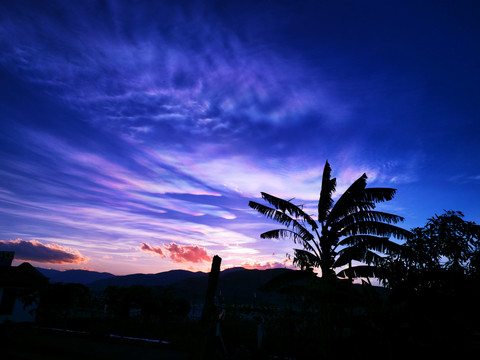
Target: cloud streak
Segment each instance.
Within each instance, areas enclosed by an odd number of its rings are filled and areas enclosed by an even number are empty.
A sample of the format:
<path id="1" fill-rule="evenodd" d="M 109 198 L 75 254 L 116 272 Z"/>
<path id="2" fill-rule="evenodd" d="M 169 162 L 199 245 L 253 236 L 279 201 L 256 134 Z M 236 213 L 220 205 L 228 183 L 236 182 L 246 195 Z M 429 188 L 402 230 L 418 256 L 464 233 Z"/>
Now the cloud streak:
<path id="1" fill-rule="evenodd" d="M 419 11 L 391 10 L 388 5 L 348 12 L 337 2 L 319 5 L 308 3 L 230 1 L 220 6 L 212 2 L 134 2 L 69 2 L 52 0 L 45 6 L 34 1 L 4 2 L 0 16 L 0 159 L 0 214 L 6 226 L 0 227 L 0 239 L 29 239 L 77 248 L 82 255 L 127 272 L 116 262 L 138 259 L 131 269 L 159 271 L 186 260 L 206 259 L 209 253 L 222 255 L 225 264 L 238 265 L 246 260 L 274 264 L 271 254 L 291 252 L 292 243 L 262 241 L 258 235 L 275 225 L 248 208 L 248 201 L 258 198 L 261 191 L 292 200 L 314 216 L 324 161 L 330 161 L 340 194 L 365 171 L 369 186 L 399 187 L 397 202 L 403 195 L 402 188 L 415 189 L 413 209 L 426 208 L 420 181 L 452 177 L 437 169 L 465 175 L 458 179 L 465 196 L 450 196 L 457 201 L 465 199 L 462 206 L 436 204 L 432 209 L 471 207 L 468 186 L 476 184 L 479 165 L 474 117 L 480 111 L 474 94 L 478 82 L 467 66 L 462 67 L 469 77 L 461 77 L 453 57 L 478 64 L 470 49 L 461 52 L 441 50 L 461 45 L 461 41 L 434 49 L 435 42 L 421 43 L 422 39 L 434 39 L 438 32 L 458 33 L 457 39 L 470 39 L 460 26 L 438 29 L 449 24 L 435 6 L 427 20 L 410 16 Z M 451 99 L 462 94 L 460 101 L 447 109 L 431 99 Z M 453 88 L 459 78 L 464 84 L 450 95 L 444 90 Z M 165 245 L 154 246 L 160 238 Z"/>
<path id="2" fill-rule="evenodd" d="M 60 23 L 46 11 L 40 11 L 37 15 L 43 22 L 41 30 L 26 17 L 16 17 L 14 21 L 3 21 L 3 33 L 7 34 L 3 62 L 17 67 L 28 80 L 47 86 L 71 106 L 87 114 L 90 122 L 140 141 L 145 141 L 153 136 L 169 144 L 184 136 L 201 143 L 210 142 L 214 138 L 221 141 L 246 140 L 246 134 L 256 134 L 258 125 L 265 124 L 275 133 L 266 134 L 269 140 L 282 136 L 283 124 L 288 124 L 291 130 L 316 115 L 322 124 L 330 126 L 349 117 L 348 105 L 337 99 L 329 89 L 332 84 L 322 81 L 318 69 L 312 69 L 296 57 L 285 54 L 281 56 L 257 43 L 255 35 L 247 31 L 238 34 L 219 17 L 213 16 L 201 5 L 193 5 L 189 12 L 182 11 L 181 7 L 172 6 L 159 12 L 170 14 L 162 20 L 149 18 L 143 20 L 143 34 L 130 37 L 125 36 L 126 29 L 121 26 L 99 29 L 92 16 L 78 17 L 75 11 L 82 13 L 84 8 L 77 9 L 60 6 L 58 10 L 76 26 L 78 31 L 73 34 L 65 34 Z M 117 25 L 122 23 L 120 17 L 126 9 L 119 3 L 111 3 L 108 14 Z M 150 25 L 145 26 L 145 21 L 164 22 L 171 30 L 167 32 Z M 60 44 L 64 44 L 68 51 L 60 51 L 43 39 L 54 38 Z M 83 39 L 88 39 L 88 47 L 83 46 Z M 24 41 L 8 41 L 9 37 Z M 184 23 L 190 26 L 172 26 Z"/>

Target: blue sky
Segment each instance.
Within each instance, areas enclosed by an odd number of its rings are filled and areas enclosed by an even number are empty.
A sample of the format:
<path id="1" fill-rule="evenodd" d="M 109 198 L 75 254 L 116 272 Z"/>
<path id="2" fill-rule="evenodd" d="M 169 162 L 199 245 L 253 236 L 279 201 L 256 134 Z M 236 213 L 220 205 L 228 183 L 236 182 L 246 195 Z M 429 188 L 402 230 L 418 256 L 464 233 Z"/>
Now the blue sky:
<path id="1" fill-rule="evenodd" d="M 479 140 L 480 7 L 476 1 L 80 1 L 17 1 L 2 2 L 0 9 L 0 247 L 16 251 L 17 257 L 39 266 L 62 269 L 85 268 L 122 274 L 138 272 L 150 273 L 179 268 L 208 271 L 211 255 L 220 254 L 224 266 L 246 266 L 262 268 L 290 265 L 284 255 L 292 252 L 293 243 L 259 239 L 259 234 L 276 226 L 247 207 L 263 191 L 304 204 L 314 214 L 324 162 L 328 159 L 337 178 L 339 193 L 366 171 L 370 186 L 397 187 L 397 197 L 382 208 L 405 217 L 404 228 L 423 226 L 428 218 L 446 209 L 464 211 L 466 219 L 480 222 L 480 145 Z"/>

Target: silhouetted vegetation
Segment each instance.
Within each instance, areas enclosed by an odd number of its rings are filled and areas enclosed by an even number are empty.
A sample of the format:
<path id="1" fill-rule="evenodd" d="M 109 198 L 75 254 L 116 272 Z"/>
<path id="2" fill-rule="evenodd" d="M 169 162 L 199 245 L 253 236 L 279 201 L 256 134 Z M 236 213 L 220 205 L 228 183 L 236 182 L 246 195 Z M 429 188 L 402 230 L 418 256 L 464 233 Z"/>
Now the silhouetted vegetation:
<path id="1" fill-rule="evenodd" d="M 313 269 L 320 269 L 321 283 L 313 278 L 308 285 L 307 297 L 312 313 L 302 321 L 310 324 L 313 318 L 313 329 L 307 333 L 319 335 L 306 343 L 318 343 L 313 354 L 318 357 L 332 357 L 337 328 L 338 288 L 337 277 L 374 277 L 381 269 L 383 258 L 379 253 L 398 255 L 402 249 L 400 245 L 390 240 L 390 235 L 399 239 L 407 239 L 411 237 L 410 232 L 394 225 L 404 220 L 401 216 L 375 210 L 377 203 L 393 200 L 396 190 L 391 188 L 366 188 L 368 175 L 364 174 L 353 183 L 335 203 L 333 197 L 336 187 L 336 179 L 331 177 L 331 168 L 327 160 L 324 168 L 318 205 L 317 220 L 303 210 L 303 206 L 293 204 L 291 200 L 285 200 L 262 192 L 262 198 L 274 207 L 266 206 L 253 201 L 249 201 L 249 206 L 267 217 L 276 221 L 286 227 L 261 233 L 262 238 L 272 239 L 289 238 L 303 247 L 294 249 L 293 263 L 305 271 L 313 273 Z M 353 265 L 355 261 L 362 265 Z"/>
<path id="2" fill-rule="evenodd" d="M 262 238 L 289 238 L 303 247 L 295 250 L 294 261 L 304 272 L 282 275 L 265 285 L 264 289 L 277 291 L 297 297 L 299 304 L 283 325 L 277 323 L 281 317 L 274 320 L 272 330 L 283 329 L 275 336 L 282 341 L 275 344 L 277 349 L 284 348 L 285 354 L 297 358 L 328 358 L 342 356 L 360 358 L 401 358 L 409 354 L 441 357 L 465 354 L 479 346 L 479 311 L 477 305 L 480 299 L 479 265 L 480 261 L 479 226 L 472 222 L 465 221 L 461 212 L 449 211 L 429 219 L 425 227 L 408 231 L 393 225 L 404 219 L 399 216 L 374 210 L 377 203 L 392 200 L 396 189 L 366 187 L 366 173 L 355 181 L 335 203 L 332 198 L 337 182 L 330 177 L 331 169 L 327 161 L 324 170 L 316 220 L 303 210 L 303 206 L 262 192 L 262 197 L 271 207 L 251 201 L 249 206 L 286 227 L 261 233 Z M 361 287 L 338 278 L 367 278 Z M 381 291 L 370 285 L 370 278 L 378 278 L 386 287 Z M 390 236 L 406 241 L 402 244 L 391 241 Z M 313 272 L 314 268 L 320 268 L 320 279 Z M 375 342 L 375 351 L 367 345 Z"/>
<path id="3" fill-rule="evenodd" d="M 275 269 L 266 271 L 231 269 L 218 273 L 218 288 L 211 286 L 208 322 L 200 323 L 200 316 L 207 285 L 207 274 L 182 272 L 139 277 L 108 278 L 100 284 L 153 280 L 152 286 L 99 286 L 97 281 L 91 286 L 75 283 L 44 283 L 33 292 L 24 291 L 20 299 L 26 304 L 38 303 L 35 327 L 23 327 L 7 322 L 1 325 L 3 346 L 7 354 L 14 354 L 19 347 L 25 350 L 23 359 L 48 357 L 59 350 L 70 358 L 135 358 L 196 359 L 208 350 L 208 359 L 315 359 L 347 358 L 364 359 L 400 359 L 413 356 L 432 358 L 460 358 L 480 349 L 480 225 L 464 219 L 463 212 L 446 211 L 427 220 L 425 226 L 407 231 L 396 226 L 402 217 L 374 210 L 376 203 L 393 199 L 395 189 L 367 188 L 365 173 L 335 202 L 331 199 L 335 189 L 335 179 L 330 178 L 331 169 L 327 161 L 324 171 L 317 219 L 307 214 L 303 207 L 265 193 L 261 195 L 272 207 L 250 202 L 252 208 L 286 227 L 262 233 L 262 238 L 289 238 L 303 247 L 295 250 L 294 261 L 302 270 Z M 371 280 L 380 282 L 383 286 L 373 286 Z M 402 241 L 392 241 L 391 235 Z M 138 338 L 150 340 L 139 343 Z M 321 277 L 314 272 L 318 267 Z"/>
<path id="4" fill-rule="evenodd" d="M 224 348 L 229 358 L 266 359 L 272 358 L 315 359 L 332 358 L 399 359 L 413 353 L 425 356 L 442 358 L 446 354 L 458 356 L 479 348 L 479 309 L 479 280 L 473 263 L 478 237 L 473 241 L 471 261 L 463 263 L 464 272 L 432 281 L 429 274 L 422 283 L 416 277 L 379 287 L 366 283 L 354 284 L 348 280 L 325 281 L 309 271 L 294 271 L 272 272 L 275 276 L 249 297 L 232 297 L 223 282 L 235 281 L 237 291 L 246 291 L 251 277 L 265 272 L 239 270 L 220 278 L 216 305 L 225 311 L 225 317 L 218 322 Z M 102 291 L 92 291 L 81 284 L 50 284 L 41 293 L 36 328 L 24 329 L 4 323 L 4 339 L 8 339 L 8 348 L 16 344 L 32 352 L 50 353 L 62 351 L 72 359 L 87 355 L 84 348 L 68 348 L 65 344 L 86 344 L 107 359 L 105 352 L 110 349 L 121 358 L 127 358 L 137 351 L 146 358 L 154 358 L 153 354 L 162 354 L 162 358 L 185 358 L 198 347 L 202 332 L 198 319 L 187 316 L 189 303 L 175 294 L 175 287 L 110 287 Z M 440 265 L 446 273 L 455 270 L 447 259 L 440 259 Z M 147 343 L 127 339 L 131 337 L 153 339 L 159 342 Z M 213 358 L 222 359 L 226 356 L 220 350 Z M 77 332 L 63 333 L 48 329 L 54 328 Z M 268 298 L 277 299 L 281 297 L 285 300 L 268 302 Z M 325 339 L 331 341 L 325 349 Z M 125 349 L 122 354 L 118 353 L 119 348 Z"/>
<path id="5" fill-rule="evenodd" d="M 366 188 L 368 177 L 364 174 L 352 184 L 335 203 L 332 198 L 336 187 L 336 179 L 331 177 L 331 167 L 327 161 L 324 168 L 318 208 L 318 216 L 316 220 L 304 211 L 302 205 L 295 205 L 289 200 L 284 200 L 266 193 L 262 192 L 262 198 L 274 207 L 272 208 L 250 200 L 249 206 L 266 216 L 287 227 L 263 232 L 260 237 L 269 239 L 288 238 L 301 245 L 302 249 L 294 249 L 294 264 L 305 270 L 321 269 L 320 277 L 327 279 L 333 279 L 337 276 L 362 277 L 373 277 L 379 261 L 378 252 L 390 254 L 399 252 L 401 248 L 398 244 L 390 240 L 390 235 L 400 239 L 407 239 L 411 236 L 410 232 L 393 225 L 404 220 L 401 216 L 374 210 L 377 203 L 392 200 L 397 190 L 389 188 Z M 354 260 L 368 265 L 366 266 L 352 266 Z M 343 269 L 336 274 L 335 269 Z"/>
<path id="6" fill-rule="evenodd" d="M 384 266 L 385 273 L 382 277 L 386 285 L 392 288 L 407 286 L 417 289 L 428 289 L 445 287 L 463 279 L 471 279 L 478 278 L 478 272 L 480 246 L 479 242 L 480 226 L 473 222 L 465 221 L 461 212 L 447 211 L 443 214 L 435 216 L 429 219 L 423 228 L 416 228 L 411 231 L 415 235 L 403 244 L 404 249 L 399 256 L 392 256 L 386 259 Z"/>

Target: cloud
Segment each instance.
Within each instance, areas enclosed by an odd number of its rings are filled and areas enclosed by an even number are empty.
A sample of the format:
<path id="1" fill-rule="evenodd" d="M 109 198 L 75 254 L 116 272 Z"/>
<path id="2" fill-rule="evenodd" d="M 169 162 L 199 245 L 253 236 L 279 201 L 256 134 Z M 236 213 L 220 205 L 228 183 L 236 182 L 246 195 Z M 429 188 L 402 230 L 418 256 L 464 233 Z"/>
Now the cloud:
<path id="1" fill-rule="evenodd" d="M 292 264 L 291 260 L 287 259 L 286 259 L 282 262 L 275 261 L 271 262 L 268 261 L 264 262 L 260 262 L 254 261 L 256 262 L 250 263 L 246 262 L 241 265 L 240 266 L 246 269 L 252 269 L 263 270 L 279 268 L 284 268 L 295 269 L 295 268 Z"/>
<path id="2" fill-rule="evenodd" d="M 128 7 L 117 4 L 109 15 L 114 22 L 126 27 L 99 28 L 98 22 L 84 6 L 69 6 L 59 5 L 57 10 L 67 17 L 71 16 L 75 31 L 66 31 L 66 24 L 59 22 L 57 13 L 47 10 L 34 13 L 42 27 L 40 32 L 37 24 L 32 24 L 29 16 L 15 17 L 15 21 L 0 21 L 0 34 L 5 38 L 3 55 L 0 60 L 31 81 L 43 85 L 73 107 L 88 113 L 87 118 L 96 124 L 117 130 L 125 135 L 138 139 L 161 136 L 164 141 L 177 143 L 176 134 L 232 139 L 255 130 L 258 124 L 265 123 L 275 126 L 286 120 L 289 124 L 302 122 L 313 113 L 323 121 L 336 123 L 350 116 L 349 105 L 336 98 L 317 67 L 313 68 L 303 60 L 284 51 L 279 54 L 257 43 L 258 37 L 248 31 L 240 31 L 225 25 L 222 16 L 215 16 L 213 11 L 204 12 L 194 4 L 191 12 L 183 12 L 179 6 L 162 6 L 162 11 L 152 11 L 151 6 L 138 8 L 141 25 L 132 21 Z M 170 30 L 166 33 L 156 26 L 160 20 Z M 160 13 L 170 14 L 162 20 L 157 19 Z M 57 46 L 51 46 L 49 38 L 54 39 Z M 151 18 L 149 13 L 156 13 L 155 18 Z M 86 40 L 90 46 L 82 46 Z M 190 26 L 176 26 L 183 23 Z"/>
<path id="3" fill-rule="evenodd" d="M 249 202 L 265 191 L 305 206 L 309 213 L 315 214 L 324 160 L 328 156 L 338 180 L 338 194 L 366 170 L 370 185 L 373 180 L 402 182 L 402 165 L 386 168 L 371 163 L 358 148 L 367 134 L 365 120 L 376 116 L 355 111 L 363 98 L 353 100 L 351 89 L 369 89 L 369 85 L 348 87 L 348 96 L 343 95 L 344 84 L 337 84 L 331 70 L 313 57 L 287 47 L 269 37 L 285 38 L 276 26 L 261 21 L 252 23 L 252 13 L 233 13 L 232 22 L 224 15 L 233 9 L 204 9 L 201 1 L 187 5 L 138 3 L 132 18 L 130 6 L 113 1 L 93 11 L 89 5 L 54 2 L 49 7 L 23 6 L 11 1 L 0 18 L 1 64 L 15 81 L 5 81 L 5 91 L 22 100 L 19 104 L 5 100 L 2 104 L 9 116 L 0 140 L 2 189 L 0 211 L 8 227 L 0 228 L 0 238 L 7 239 L 19 237 L 73 246 L 89 257 L 127 254 L 139 249 L 139 240 L 159 239 L 171 245 L 150 246 L 143 242 L 141 250 L 164 257 L 144 256 L 156 266 L 167 266 L 170 260 L 178 262 L 202 259 L 202 247 L 216 251 L 240 263 L 273 247 L 280 252 L 289 251 L 283 243 L 259 241 L 259 234 L 269 228 L 271 222 L 247 207 Z M 347 126 L 358 117 L 362 126 Z M 268 21 L 284 21 L 269 13 Z M 181 246 L 185 239 L 198 248 Z M 255 9 L 257 20 L 264 17 Z M 412 164 L 409 153 L 403 157 Z"/>
<path id="4" fill-rule="evenodd" d="M 176 262 L 190 262 L 197 263 L 205 261 L 211 261 L 211 257 L 207 253 L 206 249 L 195 245 L 193 246 L 189 246 L 179 245 L 175 243 L 168 244 L 164 244 L 164 248 L 170 252 L 170 258 Z"/>
<path id="5" fill-rule="evenodd" d="M 158 255 L 162 257 L 165 257 L 165 255 L 161 247 L 159 246 L 153 247 L 149 245 L 146 243 L 142 243 L 141 250 L 143 251 L 156 253 Z"/>
<path id="6" fill-rule="evenodd" d="M 454 175 L 448 178 L 449 181 L 452 182 L 460 184 L 465 184 L 473 182 L 477 182 L 480 181 L 480 175 L 469 175 L 471 176 L 464 174 L 456 174 L 458 175 Z"/>
<path id="7" fill-rule="evenodd" d="M 20 260 L 37 262 L 51 264 L 76 264 L 84 262 L 88 260 L 88 258 L 84 257 L 77 251 L 68 249 L 56 244 L 47 244 L 45 245 L 35 240 L 27 241 L 21 239 L 5 241 L 0 240 L 0 250 L 5 251 L 15 251 L 15 259 Z"/>
<path id="8" fill-rule="evenodd" d="M 152 246 L 146 243 L 142 243 L 140 250 L 147 252 L 152 252 L 162 257 L 166 257 L 166 252 L 168 252 L 171 259 L 176 262 L 181 263 L 187 262 L 196 263 L 207 261 L 207 262 L 211 261 L 211 256 L 208 255 L 206 249 L 202 247 L 195 245 L 187 246 L 189 245 L 179 245 L 173 242 L 169 244 L 163 244 L 163 249 L 159 246 Z"/>

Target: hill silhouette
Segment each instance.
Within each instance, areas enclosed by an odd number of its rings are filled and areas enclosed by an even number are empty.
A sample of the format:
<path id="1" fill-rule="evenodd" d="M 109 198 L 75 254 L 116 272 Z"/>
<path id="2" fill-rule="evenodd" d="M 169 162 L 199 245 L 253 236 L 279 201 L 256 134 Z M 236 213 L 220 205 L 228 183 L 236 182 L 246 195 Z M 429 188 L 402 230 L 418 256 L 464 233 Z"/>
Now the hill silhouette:
<path id="1" fill-rule="evenodd" d="M 116 276 L 110 273 L 84 270 L 71 270 L 63 271 L 38 268 L 40 272 L 49 278 L 52 283 L 60 282 L 67 283 L 78 283 L 83 284 L 96 291 L 101 291 L 110 286 L 126 287 L 135 286 L 150 286 L 154 287 L 165 286 L 171 287 L 176 296 L 198 303 L 203 303 L 208 280 L 208 273 L 183 270 L 173 270 L 152 274 L 145 274 L 139 273 L 120 276 Z M 251 270 L 237 267 L 223 270 L 220 274 L 217 291 L 219 301 L 231 304 L 262 304 L 278 302 L 277 295 L 272 293 L 265 293 L 259 290 L 261 286 L 279 274 L 293 270 L 282 268 L 262 270 Z"/>
<path id="2" fill-rule="evenodd" d="M 242 268 L 225 269 L 220 274 L 217 289 L 217 294 L 220 302 L 231 304 L 261 304 L 277 302 L 277 295 L 272 293 L 265 293 L 260 291 L 260 287 L 273 278 L 281 274 L 292 270 L 283 268 L 262 270 L 250 270 Z M 173 290 L 178 297 L 184 298 L 194 302 L 203 302 L 208 280 L 208 274 L 202 277 L 188 278 L 173 284 Z"/>
<path id="3" fill-rule="evenodd" d="M 100 280 L 116 277 L 112 274 L 107 272 L 97 272 L 95 271 L 75 269 L 62 271 L 53 269 L 35 268 L 41 273 L 51 280 L 49 282 L 56 283 L 60 282 L 65 283 L 78 283 L 86 285 L 95 281 Z"/>
<path id="4" fill-rule="evenodd" d="M 207 279 L 208 275 L 207 273 L 199 272 L 193 272 L 185 270 L 172 270 L 153 274 L 144 274 L 140 273 L 121 276 L 115 276 L 108 278 L 97 280 L 87 284 L 92 290 L 102 290 L 109 286 L 129 287 L 134 285 L 149 286 L 170 286 L 182 280 L 190 278 L 203 278 Z"/>

